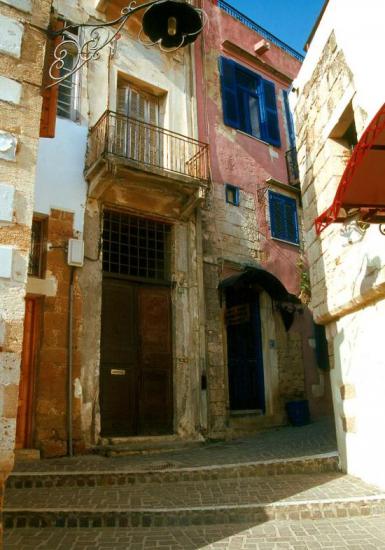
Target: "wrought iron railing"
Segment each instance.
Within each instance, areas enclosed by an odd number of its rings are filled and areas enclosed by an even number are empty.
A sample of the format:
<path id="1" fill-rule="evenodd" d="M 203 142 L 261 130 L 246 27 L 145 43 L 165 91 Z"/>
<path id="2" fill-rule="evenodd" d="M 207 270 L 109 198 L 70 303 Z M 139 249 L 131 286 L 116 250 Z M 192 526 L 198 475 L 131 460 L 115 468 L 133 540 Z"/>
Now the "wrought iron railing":
<path id="1" fill-rule="evenodd" d="M 222 0 L 218 0 L 218 6 L 222 9 L 227 13 L 253 30 L 257 32 L 262 36 L 282 49 L 300 61 L 303 61 L 304 56 L 295 50 L 275 36 L 252 20 L 250 18 L 243 14 L 226 2 Z"/>
<path id="2" fill-rule="evenodd" d="M 152 169 L 179 174 L 207 182 L 209 178 L 209 168 L 208 145 L 177 133 L 112 111 L 106 111 L 90 131 L 89 151 L 87 163 L 89 168 L 104 155 L 108 154 L 128 160 L 144 168 Z"/>
<path id="3" fill-rule="evenodd" d="M 289 183 L 292 185 L 298 185 L 300 181 L 299 178 L 299 169 L 297 155 L 297 151 L 295 147 L 286 152 L 285 157 L 286 155 L 286 161 L 288 176 Z"/>

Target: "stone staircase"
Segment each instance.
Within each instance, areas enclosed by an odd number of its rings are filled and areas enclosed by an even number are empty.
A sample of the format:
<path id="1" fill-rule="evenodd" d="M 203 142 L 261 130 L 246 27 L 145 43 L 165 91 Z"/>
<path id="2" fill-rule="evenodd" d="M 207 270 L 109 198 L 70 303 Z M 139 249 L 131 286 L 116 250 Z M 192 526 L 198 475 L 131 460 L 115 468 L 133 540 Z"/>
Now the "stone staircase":
<path id="1" fill-rule="evenodd" d="M 15 472 L 9 477 L 5 496 L 4 525 L 6 529 L 29 528 L 138 528 L 199 525 L 252 524 L 270 520 L 298 520 L 328 518 L 341 518 L 369 515 L 385 514 L 385 494 L 355 478 L 339 473 L 336 452 L 313 456 L 240 463 L 191 467 L 176 467 L 171 463 L 160 463 L 149 469 L 116 469 L 116 463 L 112 469 L 56 471 L 33 471 Z"/>
<path id="2" fill-rule="evenodd" d="M 326 419 L 301 427 L 282 427 L 236 440 L 182 445 L 170 438 L 165 451 L 161 449 L 165 442 L 155 440 L 148 450 L 141 448 L 143 442 L 105 441 L 103 454 L 67 458 L 18 462 L 7 482 L 4 516 L 4 550 L 46 549 L 51 550 L 106 550 L 153 550 L 161 547 L 165 550 L 230 549 L 276 549 L 277 540 L 287 548 L 318 548 L 323 547 L 343 549 L 358 548 L 385 549 L 385 495 L 381 491 L 339 471 L 334 426 Z"/>

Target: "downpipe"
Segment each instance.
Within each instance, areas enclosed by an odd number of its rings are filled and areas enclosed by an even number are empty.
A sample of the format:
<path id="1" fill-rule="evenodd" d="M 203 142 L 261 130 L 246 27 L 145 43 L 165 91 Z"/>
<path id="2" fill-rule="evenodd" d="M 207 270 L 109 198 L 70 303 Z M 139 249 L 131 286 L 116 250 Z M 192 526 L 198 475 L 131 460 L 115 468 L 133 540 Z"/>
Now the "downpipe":
<path id="1" fill-rule="evenodd" d="M 75 267 L 71 266 L 70 269 L 70 278 L 68 302 L 68 343 L 67 366 L 67 453 L 71 458 L 73 455 L 73 390 L 72 386 L 73 370 L 73 313 L 74 291 L 74 279 Z"/>

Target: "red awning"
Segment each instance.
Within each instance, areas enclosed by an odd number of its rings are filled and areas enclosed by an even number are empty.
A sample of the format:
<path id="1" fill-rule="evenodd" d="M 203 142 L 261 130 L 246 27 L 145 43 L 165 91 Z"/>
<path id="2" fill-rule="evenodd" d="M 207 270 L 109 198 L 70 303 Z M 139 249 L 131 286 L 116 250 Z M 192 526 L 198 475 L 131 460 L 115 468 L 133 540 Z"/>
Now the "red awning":
<path id="1" fill-rule="evenodd" d="M 361 220 L 376 223 L 385 223 L 385 103 L 368 126 L 358 143 L 355 147 L 341 179 L 332 205 L 314 221 L 317 235 L 333 222 L 344 222 L 349 215 L 358 214 Z"/>

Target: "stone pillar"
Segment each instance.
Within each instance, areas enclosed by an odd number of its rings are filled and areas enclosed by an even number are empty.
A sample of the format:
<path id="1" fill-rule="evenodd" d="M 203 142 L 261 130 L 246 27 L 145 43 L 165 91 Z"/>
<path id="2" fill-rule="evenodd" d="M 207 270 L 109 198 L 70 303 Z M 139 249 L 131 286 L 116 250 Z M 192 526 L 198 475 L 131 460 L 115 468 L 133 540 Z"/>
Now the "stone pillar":
<path id="1" fill-rule="evenodd" d="M 34 183 L 41 110 L 41 88 L 46 36 L 52 0 L 0 0 L 0 7 L 0 504 L 2 508 L 4 483 L 13 465 L 21 355 L 23 334 L 24 302 L 26 287 L 30 232 L 33 209 Z"/>

